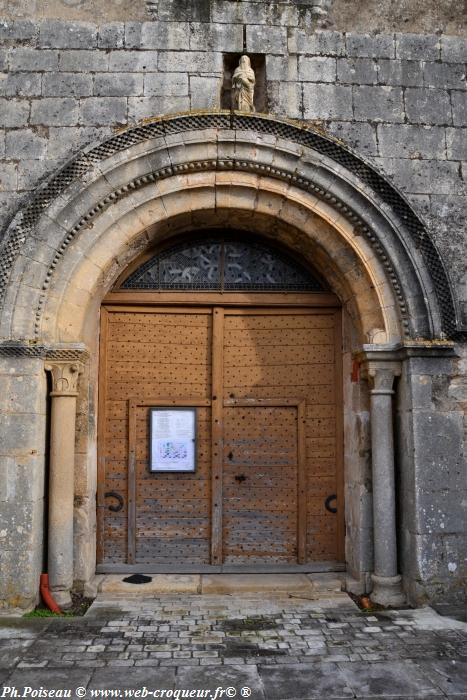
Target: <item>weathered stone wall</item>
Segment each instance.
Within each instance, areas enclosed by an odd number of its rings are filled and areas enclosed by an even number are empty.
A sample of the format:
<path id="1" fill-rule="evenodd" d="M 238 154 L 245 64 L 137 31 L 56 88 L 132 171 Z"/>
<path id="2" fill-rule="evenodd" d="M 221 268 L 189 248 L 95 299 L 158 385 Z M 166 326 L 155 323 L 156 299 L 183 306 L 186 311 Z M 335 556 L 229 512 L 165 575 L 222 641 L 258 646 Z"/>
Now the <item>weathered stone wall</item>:
<path id="1" fill-rule="evenodd" d="M 466 119 L 465 62 L 467 58 L 467 41 L 459 37 L 409 34 L 368 35 L 327 31 L 313 33 L 295 26 L 248 24 L 245 28 L 246 51 L 266 55 L 266 82 L 269 113 L 316 123 L 374 162 L 409 198 L 416 210 L 426 221 L 455 281 L 464 316 L 467 320 L 467 283 L 462 265 L 463 219 L 466 188 Z M 0 25 L 0 68 L 0 154 L 2 172 L 0 186 L 0 225 L 1 229 L 30 191 L 85 143 L 102 139 L 114 130 L 152 116 L 220 106 L 223 77 L 223 54 L 243 52 L 244 29 L 241 24 L 227 24 L 225 20 L 213 23 L 160 21 L 96 24 L 58 21 L 6 21 Z"/>
<path id="2" fill-rule="evenodd" d="M 0 357 L 0 381 L 2 436 L 0 446 L 0 607 L 26 607 L 34 604 L 37 598 L 39 575 L 42 569 L 44 508 L 44 477 L 46 442 L 46 380 L 42 360 L 16 357 L 6 358 Z"/>
<path id="3" fill-rule="evenodd" d="M 401 562 L 411 598 L 420 602 L 447 597 L 465 601 L 465 587 L 467 583 L 465 518 L 467 465 L 463 449 L 467 436 L 467 404 L 466 349 L 458 348 L 459 358 L 455 361 L 444 359 L 427 360 L 419 357 L 411 358 L 404 363 L 400 385 L 397 418 L 398 470 L 400 482 L 400 538 L 404 555 Z"/>
<path id="4" fill-rule="evenodd" d="M 390 31 L 462 34 L 466 33 L 467 24 L 460 5 L 456 0 L 366 0 L 263 0 L 138 0 L 61 0 L 1 0 L 0 5 L 0 15 L 10 19 L 66 19 L 96 22 L 111 21 L 146 20 L 150 14 L 155 18 L 177 20 L 228 21 L 251 22 L 253 18 L 257 21 L 281 24 L 300 22 L 315 29 L 317 24 L 342 31 L 370 31 L 383 32 Z"/>
<path id="5" fill-rule="evenodd" d="M 398 12 L 412 16 L 402 29 L 432 30 L 431 34 L 401 33 L 387 18 L 382 3 L 365 3 L 380 8 L 370 21 L 358 2 L 351 5 L 335 0 L 328 18 L 340 31 L 317 31 L 311 12 L 292 3 L 234 2 L 159 2 L 150 22 L 140 4 L 128 3 L 94 3 L 64 3 L 58 0 L 36 7 L 8 1 L 0 31 L 0 231 L 39 183 L 87 143 L 104 139 L 118 129 L 156 115 L 221 107 L 224 54 L 245 52 L 264 55 L 268 112 L 310 123 L 343 140 L 393 180 L 426 222 L 449 270 L 460 306 L 467 322 L 467 276 L 465 271 L 466 119 L 467 107 L 465 85 L 467 42 L 460 37 L 433 33 L 438 28 L 461 33 L 459 18 L 451 17 L 452 3 L 428 3 L 423 17 L 418 3 L 398 4 Z M 458 596 L 463 551 L 465 484 L 461 441 L 466 408 L 465 359 L 436 371 L 410 359 L 400 383 L 399 425 L 405 440 L 398 453 L 404 512 L 412 514 L 402 522 L 401 534 L 404 545 L 404 573 L 411 578 L 413 601 L 448 590 Z M 18 397 L 10 421 L 38 431 L 31 446 L 26 436 L 3 450 L 0 483 L 1 512 L 7 514 L 21 502 L 0 565 L 25 567 L 25 557 L 30 559 L 31 579 L 23 578 L 22 605 L 35 598 L 34 580 L 39 570 L 43 488 L 42 458 L 27 471 L 33 478 L 24 495 L 20 495 L 25 459 L 32 460 L 38 444 L 44 445 L 44 372 L 37 365 L 30 377 L 35 416 L 25 416 L 26 397 Z M 354 431 L 359 420 L 363 451 L 367 450 L 367 408 L 356 387 L 352 388 L 355 415 L 346 414 L 348 430 Z M 370 510 L 370 482 L 364 469 L 347 487 L 361 490 L 361 512 L 354 515 L 360 522 Z M 83 511 L 93 511 L 88 502 L 93 484 L 77 484 L 77 528 Z M 77 552 L 78 578 L 85 581 L 91 561 L 86 552 Z M 30 18 L 34 16 L 85 18 L 85 22 Z M 2 374 L 7 396 L 11 388 L 9 365 Z M 385 29 L 385 34 L 359 34 L 364 27 Z M 6 589 L 0 597 L 12 604 L 14 596 Z M 87 446 L 82 443 L 78 459 L 86 460 Z M 421 391 L 425 392 L 413 412 L 411 406 Z M 366 533 L 371 541 L 370 522 Z"/>

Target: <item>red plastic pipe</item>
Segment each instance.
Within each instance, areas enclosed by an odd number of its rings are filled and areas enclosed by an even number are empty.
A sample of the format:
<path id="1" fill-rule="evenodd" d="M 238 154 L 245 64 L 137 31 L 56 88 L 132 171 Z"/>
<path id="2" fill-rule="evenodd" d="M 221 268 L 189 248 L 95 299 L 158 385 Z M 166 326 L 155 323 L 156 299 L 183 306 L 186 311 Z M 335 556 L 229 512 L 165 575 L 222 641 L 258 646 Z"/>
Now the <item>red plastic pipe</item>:
<path id="1" fill-rule="evenodd" d="M 48 609 L 55 613 L 61 614 L 61 610 L 55 601 L 49 589 L 49 584 L 48 575 L 49 574 L 45 573 L 40 575 L 40 593 L 44 602 Z"/>

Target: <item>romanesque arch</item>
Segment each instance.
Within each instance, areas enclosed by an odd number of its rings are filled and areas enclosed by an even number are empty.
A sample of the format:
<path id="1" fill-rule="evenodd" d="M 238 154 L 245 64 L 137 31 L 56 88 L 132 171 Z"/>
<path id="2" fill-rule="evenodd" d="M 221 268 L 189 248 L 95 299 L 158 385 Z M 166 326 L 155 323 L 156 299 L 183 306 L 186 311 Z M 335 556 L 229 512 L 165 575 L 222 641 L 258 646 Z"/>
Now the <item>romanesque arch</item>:
<path id="1" fill-rule="evenodd" d="M 232 192 L 240 209 L 252 210 L 251 192 L 255 192 L 254 212 L 291 218 L 292 208 L 301 213 L 292 223 L 305 222 L 307 212 L 315 212 L 336 230 L 360 259 L 369 263 L 364 266 L 375 287 L 385 283 L 397 309 L 401 336 L 415 338 L 437 338 L 456 334 L 456 308 L 444 266 L 423 225 L 400 194 L 381 175 L 339 143 L 311 129 L 265 117 L 213 113 L 162 119 L 129 129 L 97 146 L 87 148 L 40 188 L 13 220 L 4 238 L 0 290 L 3 296 L 2 338 L 19 337 L 40 340 L 44 329 L 43 312 L 60 269 L 60 285 L 64 284 L 63 265 L 71 269 L 74 250 L 79 258 L 77 240 L 100 241 L 103 228 L 118 218 L 122 227 L 129 212 L 153 201 L 153 209 L 140 210 L 140 231 L 187 212 L 186 205 L 177 209 L 178 192 L 191 191 L 198 186 L 204 197 L 212 197 L 206 205 L 197 196 L 192 209 L 216 211 L 229 208 L 226 192 Z M 35 309 L 34 328 L 24 326 L 12 310 L 31 303 Z M 271 207 L 261 194 L 262 189 L 276 193 Z"/>
<path id="2" fill-rule="evenodd" d="M 353 357 L 357 357 L 373 381 L 372 416 L 374 430 L 388 430 L 393 384 L 409 346 L 420 348 L 458 335 L 456 307 L 445 268 L 421 221 L 389 182 L 341 144 L 312 129 L 267 117 L 217 112 L 160 119 L 126 130 L 101 144 L 84 150 L 36 192 L 13 220 L 3 241 L 0 287 L 2 354 L 34 358 L 45 363 L 53 378 L 53 395 L 61 404 L 60 412 L 67 422 L 67 438 L 62 446 L 60 466 L 68 475 L 51 473 L 51 501 L 58 501 L 50 520 L 49 553 L 51 575 L 56 593 L 67 595 L 73 580 L 89 580 L 94 570 L 95 431 L 98 321 L 101 301 L 120 275 L 144 250 L 177 235 L 195 230 L 233 226 L 275 239 L 313 264 L 342 302 L 345 320 L 344 375 L 347 475 L 347 568 L 357 585 L 366 588 L 373 565 L 373 549 L 360 546 L 369 536 L 370 505 L 361 498 L 365 476 L 361 446 L 369 441 L 366 415 L 368 398 L 358 399 L 349 376 Z M 376 440 L 373 446 L 373 481 L 385 487 L 374 492 L 377 499 L 374 548 L 376 600 L 400 600 L 395 541 L 392 436 L 383 453 Z M 73 529 L 73 470 L 79 484 Z M 52 434 L 59 431 L 57 410 L 52 415 Z M 76 398 L 80 407 L 75 454 Z M 71 558 L 73 536 L 77 554 L 74 564 Z"/>

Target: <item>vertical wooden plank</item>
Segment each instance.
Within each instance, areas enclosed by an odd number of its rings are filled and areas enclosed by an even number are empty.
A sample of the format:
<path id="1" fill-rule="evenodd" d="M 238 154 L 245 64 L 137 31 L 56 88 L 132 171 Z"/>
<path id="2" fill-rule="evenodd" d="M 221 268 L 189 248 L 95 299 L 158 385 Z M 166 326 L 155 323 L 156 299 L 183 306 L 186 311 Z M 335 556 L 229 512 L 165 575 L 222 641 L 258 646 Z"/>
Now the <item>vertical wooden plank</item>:
<path id="1" fill-rule="evenodd" d="M 334 326 L 335 350 L 336 412 L 336 483 L 337 505 L 337 555 L 338 561 L 345 561 L 345 518 L 344 495 L 344 488 L 343 419 L 343 369 L 342 365 L 343 359 L 342 336 L 342 312 L 339 308 L 334 314 L 335 325 Z"/>
<path id="2" fill-rule="evenodd" d="M 298 450 L 298 502 L 297 525 L 297 540 L 298 562 L 300 564 L 306 563 L 307 512 L 307 487 L 306 464 L 306 401 L 300 401 L 297 406 L 297 428 Z"/>
<path id="3" fill-rule="evenodd" d="M 96 549 L 97 563 L 102 563 L 104 556 L 104 546 L 105 486 L 106 473 L 105 464 L 105 436 L 107 376 L 107 353 L 108 331 L 108 311 L 103 307 L 101 307 L 100 328 L 100 348 L 98 378 L 99 376 L 98 395 L 97 440 L 97 530 Z"/>
<path id="4" fill-rule="evenodd" d="M 223 490 L 222 486 L 223 472 L 223 377 L 224 365 L 223 356 L 224 334 L 224 311 L 222 307 L 213 307 L 212 334 L 212 391 L 211 420 L 212 430 L 211 434 L 212 444 L 212 505 L 211 528 L 211 565 L 221 565 L 223 560 L 222 549 L 222 537 L 223 533 L 222 522 L 222 497 Z"/>
<path id="5" fill-rule="evenodd" d="M 128 519 L 127 534 L 128 539 L 127 554 L 127 564 L 134 564 L 136 560 L 136 415 L 137 403 L 135 399 L 129 399 L 128 404 L 128 464 L 127 487 L 127 515 Z"/>

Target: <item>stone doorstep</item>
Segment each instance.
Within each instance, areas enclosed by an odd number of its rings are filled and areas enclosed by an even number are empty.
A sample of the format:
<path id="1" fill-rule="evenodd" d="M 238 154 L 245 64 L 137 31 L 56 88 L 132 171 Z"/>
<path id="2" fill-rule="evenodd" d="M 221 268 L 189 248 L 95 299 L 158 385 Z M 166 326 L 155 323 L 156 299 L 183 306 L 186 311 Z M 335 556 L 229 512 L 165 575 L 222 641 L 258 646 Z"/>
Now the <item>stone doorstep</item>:
<path id="1" fill-rule="evenodd" d="M 192 594 L 228 594 L 251 593 L 302 595 L 313 599 L 335 597 L 342 597 L 348 600 L 348 596 L 341 592 L 341 580 L 336 574 L 326 575 L 321 574 L 313 575 L 299 573 L 292 574 L 147 574 L 153 578 L 151 582 L 143 584 L 131 584 L 123 581 L 129 574 L 105 575 L 100 581 L 98 587 L 98 594 L 126 595 L 130 593 L 142 597 L 153 595 L 181 593 Z"/>
<path id="2" fill-rule="evenodd" d="M 158 594 L 167 594 L 180 593 L 195 594 L 200 593 L 200 575 L 186 574 L 181 575 L 177 574 L 146 574 L 152 578 L 152 582 L 141 584 L 134 584 L 128 583 L 122 580 L 132 574 L 115 574 L 104 576 L 98 587 L 98 593 L 125 594 L 131 593 L 132 595 L 143 596 Z"/>

